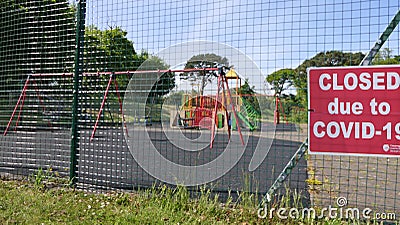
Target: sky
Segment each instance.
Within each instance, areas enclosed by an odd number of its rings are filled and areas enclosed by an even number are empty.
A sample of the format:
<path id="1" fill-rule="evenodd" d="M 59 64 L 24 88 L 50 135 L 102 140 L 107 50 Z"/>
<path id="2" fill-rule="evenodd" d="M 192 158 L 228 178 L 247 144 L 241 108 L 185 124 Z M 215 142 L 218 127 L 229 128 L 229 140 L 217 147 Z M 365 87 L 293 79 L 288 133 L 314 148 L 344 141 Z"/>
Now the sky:
<path id="1" fill-rule="evenodd" d="M 394 16 L 400 8 L 400 2 L 396 0 L 379 1 L 359 0 L 257 0 L 253 1 L 237 0 L 224 1 L 220 0 L 190 0 L 182 1 L 178 0 L 152 1 L 136 0 L 88 0 L 86 22 L 102 29 L 118 26 L 128 32 L 128 38 L 133 41 L 136 51 L 145 50 L 154 54 L 171 46 L 190 41 L 210 41 L 227 45 L 239 50 L 253 60 L 260 69 L 263 75 L 244 74 L 256 88 L 260 90 L 264 88 L 264 80 L 267 75 L 282 68 L 295 68 L 305 60 L 322 51 L 338 50 L 349 52 L 360 52 L 367 53 Z M 398 26 L 384 45 L 392 50 L 394 55 L 399 54 L 399 46 L 400 34 Z"/>

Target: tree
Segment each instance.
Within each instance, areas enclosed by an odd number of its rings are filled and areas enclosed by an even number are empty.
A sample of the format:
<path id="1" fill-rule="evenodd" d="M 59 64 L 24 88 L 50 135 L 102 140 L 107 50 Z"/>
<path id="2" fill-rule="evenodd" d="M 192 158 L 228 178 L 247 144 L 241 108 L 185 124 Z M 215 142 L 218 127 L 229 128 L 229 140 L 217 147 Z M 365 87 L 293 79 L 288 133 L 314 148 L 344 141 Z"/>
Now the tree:
<path id="1" fill-rule="evenodd" d="M 285 108 L 287 114 L 292 113 L 289 111 L 295 108 L 304 113 L 297 115 L 293 115 L 293 120 L 300 122 L 305 122 L 307 119 L 307 114 L 305 109 L 307 109 L 307 68 L 311 67 L 336 66 L 344 66 L 359 65 L 365 55 L 361 52 L 353 53 L 347 53 L 339 51 L 329 51 L 327 52 L 320 52 L 311 58 L 306 60 L 296 68 L 294 70 L 288 69 L 278 70 L 267 77 L 267 81 L 274 87 L 275 93 L 281 94 L 284 89 L 286 83 L 294 86 L 297 92 L 296 96 L 290 95 L 284 96 L 286 105 Z"/>
<path id="2" fill-rule="evenodd" d="M 277 71 L 276 71 L 271 74 L 267 76 L 266 81 L 271 84 L 274 90 L 274 95 L 277 96 L 281 96 L 283 91 L 288 89 L 293 83 L 294 72 L 293 69 L 282 69 Z"/>
<path id="3" fill-rule="evenodd" d="M 50 73 L 71 72 L 74 64 L 75 34 L 75 8 L 65 0 L 19 1 L 13 0 L 2 0 L 0 3 L 0 76 L 2 80 L 7 79 L 8 87 L 15 89 L 22 80 L 26 79 L 27 74 L 36 73 Z"/>
<path id="4" fill-rule="evenodd" d="M 385 65 L 396 64 L 400 64 L 400 56 L 396 56 L 392 57 L 392 50 L 391 50 L 388 48 L 384 48 L 379 51 L 375 57 L 372 62 L 373 65 Z"/>
<path id="5" fill-rule="evenodd" d="M 279 101 L 287 97 L 292 98 L 292 95 L 286 96 L 287 95 L 282 95 L 282 92 L 292 86 L 293 82 L 293 75 L 294 71 L 291 69 L 283 69 L 276 71 L 266 77 L 267 82 L 271 84 L 274 90 L 275 104 L 279 104 L 278 100 Z M 279 124 L 280 122 L 280 113 L 279 109 L 275 109 L 276 123 Z M 286 109 L 283 113 L 287 114 L 288 112 Z M 287 108 L 285 103 L 285 109 Z"/>
<path id="6" fill-rule="evenodd" d="M 159 76 L 156 83 L 152 86 L 151 91 L 149 95 L 149 99 L 154 98 L 158 104 L 161 100 L 162 101 L 161 97 L 169 93 L 175 86 L 175 77 L 173 73 L 171 72 L 164 72 L 166 73 L 158 74 L 154 73 L 154 75 Z M 166 64 L 163 60 L 158 57 L 154 56 L 149 56 L 146 61 L 147 65 L 151 65 L 151 67 L 147 69 L 158 70 L 164 70 L 169 69 L 169 65 Z"/>
<path id="7" fill-rule="evenodd" d="M 327 52 L 320 52 L 310 59 L 306 60 L 294 70 L 293 85 L 296 87 L 297 93 L 296 97 L 298 98 L 297 102 L 299 102 L 302 108 L 307 109 L 307 68 L 311 67 L 336 66 L 350 66 L 359 65 L 365 55 L 361 52 L 353 53 L 347 53 L 340 51 L 329 51 Z"/>
<path id="8" fill-rule="evenodd" d="M 195 69 L 212 68 L 216 68 L 220 65 L 228 67 L 229 65 L 228 59 L 226 57 L 222 57 L 213 53 L 209 53 L 203 54 L 196 55 L 190 58 L 185 65 L 185 69 Z M 201 70 L 197 71 L 184 73 L 181 77 L 183 79 L 188 80 L 194 83 L 199 82 L 200 84 L 200 95 L 203 95 L 205 86 L 209 83 L 211 83 L 216 72 L 212 71 L 202 71 Z"/>
<path id="9" fill-rule="evenodd" d="M 242 95 L 242 99 L 243 98 L 252 105 L 252 107 L 258 111 L 260 111 L 260 106 L 257 99 L 255 95 L 256 94 L 255 90 L 254 92 L 255 86 L 251 87 L 249 84 L 248 79 L 246 79 L 244 84 L 238 89 L 238 94 Z"/>
<path id="10" fill-rule="evenodd" d="M 361 52 L 355 53 L 347 53 L 340 51 L 330 51 L 326 52 L 321 52 L 316 55 L 310 59 L 306 60 L 294 70 L 295 74 L 293 81 L 294 86 L 302 92 L 306 91 L 307 87 L 307 68 L 311 67 L 336 66 L 350 66 L 359 65 L 365 55 Z"/>
<path id="11" fill-rule="evenodd" d="M 134 70 L 135 61 L 140 60 L 137 56 L 132 42 L 126 36 L 127 32 L 118 27 L 108 29 L 103 31 L 92 25 L 87 28 L 85 32 L 85 70 L 89 72 L 108 71 L 106 72 Z"/>
<path id="12" fill-rule="evenodd" d="M 86 29 L 85 38 L 85 50 L 84 58 L 85 66 L 84 70 L 88 72 L 105 72 L 128 71 L 134 71 L 138 69 L 143 70 L 148 70 L 167 69 L 170 67 L 164 61 L 157 57 L 149 54 L 145 51 L 143 51 L 139 54 L 136 53 L 133 42 L 127 38 L 127 32 L 119 27 L 111 27 L 105 30 L 101 30 L 94 26 L 90 26 Z M 175 80 L 172 73 L 164 73 L 157 82 L 157 83 L 149 87 L 146 87 L 144 80 L 143 88 L 149 88 L 151 91 L 150 97 L 155 97 L 159 98 L 170 92 L 175 86 Z M 133 75 L 117 76 L 117 80 L 121 90 L 125 90 L 132 76 Z M 145 76 L 157 76 L 157 73 L 146 73 Z M 106 80 L 104 80 L 102 85 L 105 85 Z"/>
<path id="13" fill-rule="evenodd" d="M 34 1 L 22 0 L 0 0 L 0 84 L 3 91 L 0 95 L 0 110 L 1 114 L 6 113 L 8 118 L 10 105 L 14 105 L 17 101 L 20 92 L 29 74 L 36 73 L 57 73 L 72 72 L 74 64 L 75 40 L 75 7 L 69 4 L 68 0 L 38 0 Z M 68 84 L 69 80 L 55 76 L 45 79 L 41 79 L 37 89 L 45 102 L 47 111 L 54 110 L 56 107 L 58 112 L 60 107 L 70 107 L 70 101 L 71 95 L 67 95 L 53 94 L 58 90 L 64 89 L 65 91 L 66 86 L 61 84 Z M 44 115 L 43 110 L 31 104 L 26 103 L 24 108 L 25 112 L 29 110 L 29 119 L 36 120 Z M 4 119 L 0 123 L 5 123 Z"/>

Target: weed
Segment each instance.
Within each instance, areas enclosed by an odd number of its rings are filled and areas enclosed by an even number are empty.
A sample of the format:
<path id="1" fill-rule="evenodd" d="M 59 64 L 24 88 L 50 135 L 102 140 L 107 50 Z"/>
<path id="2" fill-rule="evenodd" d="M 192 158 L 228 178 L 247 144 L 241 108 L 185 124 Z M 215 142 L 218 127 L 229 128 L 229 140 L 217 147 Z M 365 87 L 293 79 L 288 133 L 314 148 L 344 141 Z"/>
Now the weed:
<path id="1" fill-rule="evenodd" d="M 28 177 L 28 178 L 33 184 L 35 188 L 42 190 L 46 188 L 63 185 L 63 186 L 68 185 L 69 185 L 71 181 L 67 179 L 63 178 L 62 179 L 57 171 L 53 171 L 52 166 L 47 169 L 39 168 L 39 169 Z"/>
<path id="2" fill-rule="evenodd" d="M 39 189 L 43 189 L 45 186 L 44 181 L 48 175 L 48 172 L 46 172 L 41 168 L 40 167 L 37 171 L 30 176 L 30 179 L 33 183 L 35 188 Z"/>

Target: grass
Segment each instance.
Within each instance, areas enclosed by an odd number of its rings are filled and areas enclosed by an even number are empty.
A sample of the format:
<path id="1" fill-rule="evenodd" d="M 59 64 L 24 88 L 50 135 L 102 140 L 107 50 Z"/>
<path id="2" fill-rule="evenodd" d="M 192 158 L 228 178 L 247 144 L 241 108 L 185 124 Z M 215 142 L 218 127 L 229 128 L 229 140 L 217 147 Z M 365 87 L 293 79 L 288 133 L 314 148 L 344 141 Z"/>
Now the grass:
<path id="1" fill-rule="evenodd" d="M 0 224 L 239 224 L 243 225 L 249 224 L 348 224 L 347 221 L 334 220 L 306 221 L 289 219 L 284 221 L 277 218 L 258 218 L 257 213 L 259 207 L 251 194 L 245 192 L 239 196 L 240 201 L 235 202 L 230 198 L 222 204 L 217 195 L 212 195 L 210 190 L 200 189 L 201 194 L 196 198 L 192 198 L 186 188 L 181 186 L 172 189 L 165 186 L 136 191 L 131 193 L 123 192 L 89 193 L 71 188 L 67 185 L 49 188 L 45 174 L 39 171 L 37 175 L 26 181 L 14 181 L 0 180 Z M 282 207 L 291 204 L 288 198 L 284 198 L 278 204 Z M 300 207 L 296 202 L 295 207 Z"/>
<path id="2" fill-rule="evenodd" d="M 149 189 L 132 193 L 122 193 L 112 192 L 101 194 L 88 193 L 66 188 L 58 188 L 46 189 L 41 186 L 37 188 L 35 184 L 27 182 L 7 181 L 2 180 L 0 184 L 0 224 L 226 224 L 230 223 L 245 224 L 251 224 L 260 222 L 257 216 L 257 211 L 252 208 L 246 208 L 237 206 L 231 207 L 224 207 L 216 198 L 212 198 L 209 192 L 204 191 L 200 198 L 194 199 L 190 198 L 188 191 L 182 187 L 172 189 L 165 187 Z"/>

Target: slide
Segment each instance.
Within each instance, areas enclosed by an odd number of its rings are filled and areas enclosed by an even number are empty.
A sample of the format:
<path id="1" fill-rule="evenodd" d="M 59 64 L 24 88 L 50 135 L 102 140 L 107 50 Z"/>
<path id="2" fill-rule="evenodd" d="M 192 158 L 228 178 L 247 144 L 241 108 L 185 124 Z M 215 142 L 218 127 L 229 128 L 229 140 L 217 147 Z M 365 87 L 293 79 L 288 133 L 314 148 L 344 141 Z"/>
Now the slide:
<path id="1" fill-rule="evenodd" d="M 252 124 L 251 123 L 246 116 L 245 117 L 242 113 L 238 112 L 237 113 L 238 117 L 242 120 L 249 129 L 251 131 L 255 130 L 255 126 Z"/>
<path id="2" fill-rule="evenodd" d="M 238 112 L 238 116 L 245 124 L 250 130 L 251 131 L 252 131 L 258 128 L 256 127 L 258 126 L 254 125 L 254 121 L 256 121 L 260 120 L 261 116 L 261 113 L 253 107 L 251 103 L 246 100 L 244 97 L 241 98 L 242 102 L 241 112 Z M 251 122 L 252 120 L 253 122 L 253 123 Z"/>
<path id="3" fill-rule="evenodd" d="M 254 108 L 251 103 L 246 100 L 245 98 L 241 97 L 242 102 L 245 110 L 246 110 L 247 117 L 253 120 L 260 119 L 261 117 L 261 112 Z"/>

